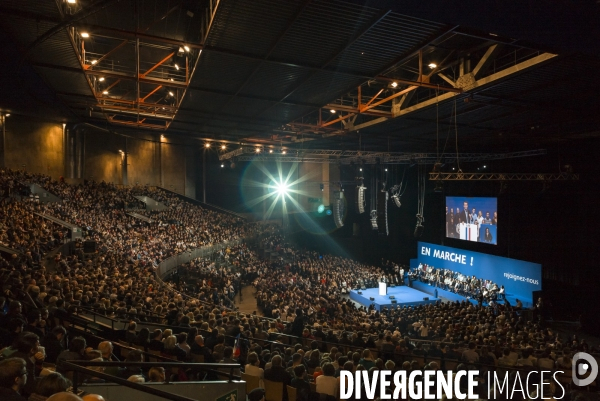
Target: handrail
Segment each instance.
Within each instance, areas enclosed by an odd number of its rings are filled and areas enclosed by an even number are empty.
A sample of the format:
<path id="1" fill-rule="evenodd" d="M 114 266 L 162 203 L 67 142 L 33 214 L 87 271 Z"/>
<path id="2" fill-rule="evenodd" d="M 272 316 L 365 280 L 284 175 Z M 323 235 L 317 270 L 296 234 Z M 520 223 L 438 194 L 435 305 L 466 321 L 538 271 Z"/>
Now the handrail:
<path id="1" fill-rule="evenodd" d="M 133 314 L 129 312 L 125 313 L 129 316 L 134 315 L 132 316 L 145 317 L 158 318 L 162 319 L 166 319 L 166 315 L 159 315 L 154 312 L 151 311 L 150 314 L 146 314 L 144 315 L 137 313 Z M 78 307 L 78 309 L 79 309 L 97 314 L 104 317 L 108 319 L 113 319 L 109 317 L 102 315 L 99 313 L 90 309 L 82 307 Z M 119 319 L 114 319 L 117 320 Z"/>
<path id="2" fill-rule="evenodd" d="M 103 362 L 81 361 L 63 361 L 62 366 L 71 370 L 74 372 L 73 389 L 76 394 L 78 390 L 78 373 L 86 374 L 134 389 L 146 393 L 174 401 L 198 401 L 194 399 L 160 390 L 151 386 L 147 386 L 142 384 L 133 382 L 114 376 L 102 372 L 98 372 L 79 365 L 80 364 L 85 364 L 85 366 L 116 366 L 125 364 L 118 362 Z M 182 363 L 171 363 L 169 364 L 160 364 L 164 366 L 182 367 Z M 231 366 L 222 366 L 226 368 L 230 367 L 232 372 L 234 368 L 239 368 L 239 365 L 227 364 L 218 364 L 221 365 L 233 365 Z M 128 362 L 126 366 L 140 366 L 139 363 Z M 154 367 L 156 363 L 143 363 L 143 366 Z M 206 364 L 185 364 L 188 365 L 208 365 Z M 232 380 L 232 374 L 230 374 L 230 383 Z"/>

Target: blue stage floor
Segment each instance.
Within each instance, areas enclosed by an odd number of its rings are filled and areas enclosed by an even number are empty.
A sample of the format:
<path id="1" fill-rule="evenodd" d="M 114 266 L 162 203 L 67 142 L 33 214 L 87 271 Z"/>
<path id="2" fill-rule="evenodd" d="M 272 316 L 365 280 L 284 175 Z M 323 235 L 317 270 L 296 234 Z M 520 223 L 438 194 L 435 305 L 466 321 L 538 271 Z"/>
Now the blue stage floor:
<path id="1" fill-rule="evenodd" d="M 350 291 L 349 298 L 367 307 L 374 303 L 375 309 L 379 311 L 383 307 L 393 308 L 408 306 L 421 305 L 433 303 L 439 300 L 428 294 L 406 286 L 397 286 L 395 287 L 388 287 L 386 296 L 379 296 L 379 288 L 372 288 L 361 291 L 363 295 L 361 295 L 355 290 Z M 397 303 L 393 305 L 388 296 L 395 296 Z M 374 297 L 374 301 L 370 301 L 370 297 Z M 426 296 L 430 300 L 423 300 Z"/>

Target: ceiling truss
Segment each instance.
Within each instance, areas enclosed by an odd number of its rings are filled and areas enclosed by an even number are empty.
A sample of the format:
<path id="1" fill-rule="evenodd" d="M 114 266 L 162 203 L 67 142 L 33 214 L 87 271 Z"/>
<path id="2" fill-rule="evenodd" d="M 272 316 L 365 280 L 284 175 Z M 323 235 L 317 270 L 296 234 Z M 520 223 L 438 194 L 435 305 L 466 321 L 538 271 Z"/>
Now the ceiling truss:
<path id="1" fill-rule="evenodd" d="M 562 173 L 465 173 L 461 172 L 451 173 L 447 173 L 429 172 L 429 181 L 540 181 L 544 182 L 555 181 L 579 180 L 579 175 L 577 174 L 564 172 Z"/>
<path id="2" fill-rule="evenodd" d="M 418 164 L 453 163 L 458 162 L 473 162 L 537 156 L 546 154 L 546 149 L 505 153 L 445 153 L 441 154 L 431 153 L 380 152 L 328 150 L 297 150 L 275 149 L 258 146 L 243 146 L 238 149 L 220 155 L 219 160 L 223 161 L 232 159 L 240 161 L 261 161 L 268 162 L 272 161 L 288 163 L 303 162 L 337 164 L 378 164 Z"/>

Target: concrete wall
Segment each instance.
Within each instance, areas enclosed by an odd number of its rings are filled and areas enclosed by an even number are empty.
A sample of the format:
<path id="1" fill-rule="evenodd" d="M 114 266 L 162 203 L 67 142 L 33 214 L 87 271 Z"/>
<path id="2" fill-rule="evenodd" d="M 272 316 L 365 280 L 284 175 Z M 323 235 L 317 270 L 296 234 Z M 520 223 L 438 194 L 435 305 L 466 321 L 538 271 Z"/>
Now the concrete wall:
<path id="1" fill-rule="evenodd" d="M 141 139 L 133 139 L 127 138 L 128 164 L 128 181 L 129 185 L 149 185 L 156 186 L 160 185 L 160 172 L 157 148 L 159 144 L 155 142 Z"/>
<path id="2" fill-rule="evenodd" d="M 13 169 L 25 169 L 32 172 L 47 174 L 57 180 L 64 173 L 63 128 L 61 123 L 50 123 L 37 121 L 13 115 L 6 119 L 6 146 L 5 159 L 6 167 Z"/>
<path id="3" fill-rule="evenodd" d="M 186 194 L 185 189 L 186 181 L 185 177 L 186 165 L 186 153 L 184 147 L 166 142 L 163 142 L 161 152 L 164 187 L 177 193 Z"/>
<path id="4" fill-rule="evenodd" d="M 196 162 L 200 149 L 193 146 L 187 146 L 182 139 L 174 143 L 169 139 L 161 139 L 159 133 L 140 133 L 133 136 L 125 136 L 84 125 L 67 125 L 64 135 L 62 123 L 50 123 L 12 115 L 6 122 L 6 147 L 4 155 L 6 167 L 50 175 L 54 180 L 62 176 L 70 182 L 77 183 L 84 179 L 109 182 L 119 184 L 160 186 L 162 181 L 162 186 L 192 198 L 196 198 L 196 169 L 202 167 Z M 77 164 L 76 146 L 66 146 L 69 139 L 82 144 L 82 174 L 79 178 L 68 179 L 72 164 Z M 123 166 L 124 156 L 118 150 L 127 151 L 126 182 L 124 182 Z"/>
<path id="5" fill-rule="evenodd" d="M 83 176 L 85 179 L 92 180 L 99 182 L 103 181 L 118 184 L 122 184 L 122 167 L 123 157 L 118 150 L 125 150 L 125 138 L 98 130 L 87 129 L 84 138 L 84 172 Z"/>
<path id="6" fill-rule="evenodd" d="M 303 194 L 299 196 L 298 203 L 307 211 L 315 211 L 320 203 L 327 207 L 331 204 L 330 198 L 333 190 L 337 190 L 337 186 L 333 185 L 340 179 L 339 167 L 335 164 L 321 163 L 299 163 L 298 177 L 307 177 L 299 185 L 298 189 Z M 309 198 L 317 199 L 321 199 L 321 203 L 309 202 Z M 319 184 L 323 184 L 323 189 L 322 191 Z"/>

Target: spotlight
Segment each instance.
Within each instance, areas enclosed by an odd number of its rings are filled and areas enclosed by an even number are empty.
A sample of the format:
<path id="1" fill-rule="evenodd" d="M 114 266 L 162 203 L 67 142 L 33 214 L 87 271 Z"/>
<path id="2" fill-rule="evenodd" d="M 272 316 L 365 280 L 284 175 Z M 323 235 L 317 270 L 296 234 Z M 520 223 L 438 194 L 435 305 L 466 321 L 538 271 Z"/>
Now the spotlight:
<path id="1" fill-rule="evenodd" d="M 10 117 L 11 114 L 10 113 L 6 113 L 5 116 L 6 117 Z"/>
<path id="2" fill-rule="evenodd" d="M 389 171 L 387 170 L 389 169 L 385 168 L 385 172 Z"/>
<path id="3" fill-rule="evenodd" d="M 222 146 L 221 144 L 221 149 L 224 150 L 226 149 L 226 145 L 224 143 Z"/>
<path id="4" fill-rule="evenodd" d="M 162 133 L 160 136 L 161 139 L 165 139 L 165 137 Z"/>
<path id="5" fill-rule="evenodd" d="M 275 185 L 275 189 L 278 194 L 283 196 L 283 195 L 287 194 L 288 190 L 288 187 L 286 183 L 284 182 L 276 182 Z"/>
<path id="6" fill-rule="evenodd" d="M 103 77 L 99 77 L 98 81 L 99 79 L 99 82 L 102 82 L 106 79 Z"/>
<path id="7" fill-rule="evenodd" d="M 94 65 L 99 61 L 95 60 L 92 60 L 91 63 L 93 65 Z"/>
<path id="8" fill-rule="evenodd" d="M 104 95 L 108 95 L 109 92 L 106 90 L 105 90 L 101 93 Z"/>
<path id="9" fill-rule="evenodd" d="M 169 90 L 168 95 L 172 97 L 174 96 L 174 93 L 171 91 L 170 92 Z"/>
<path id="10" fill-rule="evenodd" d="M 76 2 L 76 0 L 67 0 L 67 3 L 71 4 L 75 4 Z"/>
<path id="11" fill-rule="evenodd" d="M 81 32 L 80 35 L 82 38 L 89 38 L 89 36 L 90 36 L 88 32 Z"/>
<path id="12" fill-rule="evenodd" d="M 178 48 L 177 55 L 178 57 L 182 57 L 184 53 L 184 47 L 179 46 L 181 47 Z"/>
<path id="13" fill-rule="evenodd" d="M 271 149 L 270 148 L 269 153 L 273 153 L 273 150 Z"/>
<path id="14" fill-rule="evenodd" d="M 320 189 L 323 193 L 324 189 L 324 184 L 321 183 L 320 185 Z"/>
<path id="15" fill-rule="evenodd" d="M 335 114 L 336 112 L 336 110 L 334 109 L 330 109 L 330 113 Z"/>
<path id="16" fill-rule="evenodd" d="M 286 150 L 282 150 L 282 154 L 286 154 Z"/>
<path id="17" fill-rule="evenodd" d="M 189 50 L 191 49 L 187 46 L 183 46 L 184 50 L 187 52 L 191 51 Z"/>
<path id="18" fill-rule="evenodd" d="M 398 85 L 398 83 L 396 82 L 392 82 L 391 85 L 392 88 L 396 88 Z"/>
<path id="19" fill-rule="evenodd" d="M 361 172 L 364 170 L 361 168 L 358 170 Z"/>
<path id="20" fill-rule="evenodd" d="M 225 165 L 223 164 L 221 164 L 221 168 L 224 168 Z"/>
<path id="21" fill-rule="evenodd" d="M 211 146 L 209 142 L 207 142 L 206 144 L 205 142 L 205 146 L 204 144 L 205 148 L 210 148 L 210 146 Z"/>
<path id="22" fill-rule="evenodd" d="M 258 153 L 260 153 L 261 149 L 260 151 L 260 148 L 256 147 L 258 148 L 255 148 L 255 152 Z"/>
<path id="23" fill-rule="evenodd" d="M 428 67 L 431 69 L 435 69 L 437 66 L 437 64 L 435 63 L 432 63 L 428 64 Z"/>
<path id="24" fill-rule="evenodd" d="M 179 71 L 180 67 L 179 68 L 178 64 L 174 64 L 175 69 L 178 71 Z"/>

